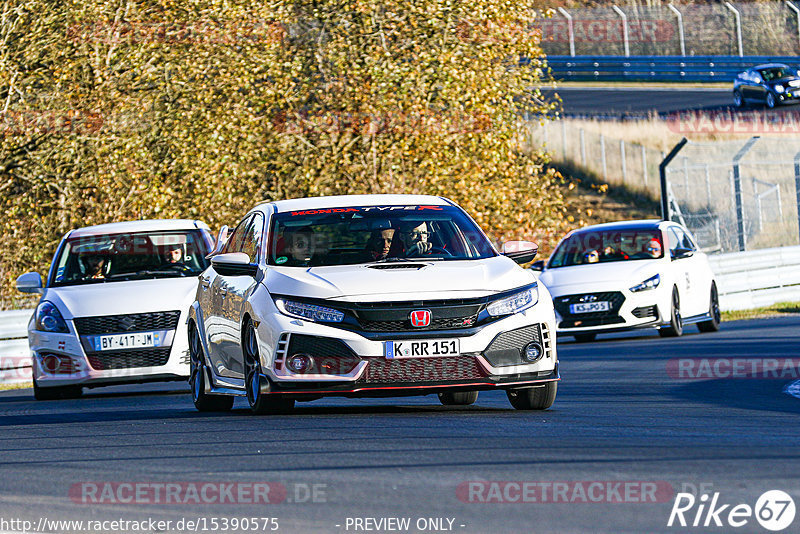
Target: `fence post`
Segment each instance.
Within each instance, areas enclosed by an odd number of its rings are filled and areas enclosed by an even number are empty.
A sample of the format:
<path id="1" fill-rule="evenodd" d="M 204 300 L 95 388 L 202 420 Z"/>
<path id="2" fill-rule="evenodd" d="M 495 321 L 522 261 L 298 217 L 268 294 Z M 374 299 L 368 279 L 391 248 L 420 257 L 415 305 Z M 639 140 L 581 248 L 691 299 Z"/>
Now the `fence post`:
<path id="1" fill-rule="evenodd" d="M 798 213 L 798 234 L 800 239 L 800 152 L 798 152 L 794 158 L 795 183 L 796 189 L 796 201 Z"/>
<path id="2" fill-rule="evenodd" d="M 543 123 L 543 144 L 547 146 L 548 140 L 548 124 L 549 122 L 546 118 Z"/>
<path id="3" fill-rule="evenodd" d="M 600 137 L 601 159 L 603 175 L 604 180 L 607 179 L 607 172 L 606 155 L 604 137 L 601 133 Z"/>
<path id="4" fill-rule="evenodd" d="M 741 16 L 739 12 L 730 2 L 726 1 L 724 3 L 726 7 L 734 13 L 735 20 L 736 24 L 737 35 L 738 49 L 738 53 L 739 57 L 743 57 L 743 46 L 742 35 Z"/>
<path id="5" fill-rule="evenodd" d="M 570 53 L 571 58 L 576 56 L 575 47 L 574 32 L 573 19 L 571 15 L 562 7 L 558 7 L 558 11 L 567 19 Z"/>
<path id="6" fill-rule="evenodd" d="M 618 6 L 614 4 L 611 8 L 619 15 L 622 20 L 623 26 L 623 38 L 625 58 L 630 56 L 629 41 L 627 16 Z"/>
<path id="7" fill-rule="evenodd" d="M 687 201 L 690 197 L 689 188 L 689 178 L 688 161 L 688 157 L 683 157 L 684 184 L 684 194 Z"/>
<path id="8" fill-rule="evenodd" d="M 581 162 L 582 166 L 586 167 L 586 155 L 585 136 L 585 132 L 583 128 L 581 128 L 579 134 L 580 132 L 580 144 L 581 158 Z"/>
<path id="9" fill-rule="evenodd" d="M 672 3 L 666 4 L 669 9 L 675 13 L 678 21 L 678 27 L 681 56 L 686 56 L 684 30 L 682 14 Z"/>
<path id="10" fill-rule="evenodd" d="M 563 160 L 567 162 L 567 137 L 566 124 L 562 118 L 561 122 L 562 136 L 562 146 Z"/>
<path id="11" fill-rule="evenodd" d="M 664 157 L 659 165 L 659 169 L 661 190 L 661 200 L 662 220 L 670 220 L 670 211 L 667 187 L 666 169 L 669 164 L 680 151 L 689 141 L 685 137 L 675 145 L 668 155 Z"/>
<path id="12" fill-rule="evenodd" d="M 707 197 L 707 204 L 710 208 L 711 206 L 711 195 L 710 178 L 710 174 L 708 164 L 704 164 L 705 170 L 706 187 Z"/>
<path id="13" fill-rule="evenodd" d="M 737 227 L 739 250 L 746 251 L 746 238 L 744 224 L 744 214 L 742 198 L 741 180 L 739 162 L 760 137 L 756 136 L 749 139 L 732 160 L 733 168 L 734 195 L 737 220 Z"/>
<path id="14" fill-rule="evenodd" d="M 759 194 L 757 184 L 757 180 L 753 178 L 753 193 L 755 198 L 756 208 L 758 215 L 758 222 L 757 229 L 760 234 L 763 228 L 763 220 L 762 209 L 761 198 Z"/>
<path id="15" fill-rule="evenodd" d="M 626 161 L 625 144 L 624 140 L 620 140 L 620 147 L 621 163 L 622 179 L 623 185 L 627 183 Z"/>
<path id="16" fill-rule="evenodd" d="M 799 8 L 792 2 L 788 0 L 785 0 L 786 5 L 793 11 L 795 12 L 797 20 L 798 30 L 798 39 L 800 42 L 800 8 Z"/>
<path id="17" fill-rule="evenodd" d="M 642 162 L 643 176 L 643 182 L 645 190 L 647 189 L 648 181 L 648 174 L 646 156 L 646 148 L 644 145 L 640 145 L 641 149 Z"/>

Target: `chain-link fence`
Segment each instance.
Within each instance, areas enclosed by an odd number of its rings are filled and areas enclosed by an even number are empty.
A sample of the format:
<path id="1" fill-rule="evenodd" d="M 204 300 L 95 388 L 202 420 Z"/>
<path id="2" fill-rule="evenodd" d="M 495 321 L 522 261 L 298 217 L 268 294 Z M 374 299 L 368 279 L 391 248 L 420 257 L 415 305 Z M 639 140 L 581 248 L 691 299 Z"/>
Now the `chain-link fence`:
<path id="1" fill-rule="evenodd" d="M 531 146 L 545 147 L 554 160 L 574 163 L 590 171 L 606 182 L 612 185 L 623 185 L 631 190 L 646 193 L 656 199 L 660 196 L 659 165 L 666 154 L 643 145 L 609 137 L 591 130 L 580 127 L 567 121 L 530 122 L 528 126 L 528 135 Z"/>
<path id="2" fill-rule="evenodd" d="M 687 142 L 665 168 L 666 193 L 671 219 L 684 223 L 696 236 L 704 248 L 723 252 L 795 245 L 799 243 L 800 229 L 798 213 L 800 202 L 800 138 L 764 138 L 754 137 L 749 139 L 725 142 L 701 143 Z"/>
<path id="3" fill-rule="evenodd" d="M 558 9 L 552 18 L 539 20 L 537 27 L 542 33 L 542 47 L 547 55 L 716 55 L 739 56 L 741 39 L 741 55 L 800 55 L 800 38 L 798 28 L 800 5 L 782 0 L 760 2 L 730 2 L 730 8 L 725 2 L 679 3 L 650 6 L 622 2 L 615 10 L 610 2 L 607 7 L 572 9 Z"/>

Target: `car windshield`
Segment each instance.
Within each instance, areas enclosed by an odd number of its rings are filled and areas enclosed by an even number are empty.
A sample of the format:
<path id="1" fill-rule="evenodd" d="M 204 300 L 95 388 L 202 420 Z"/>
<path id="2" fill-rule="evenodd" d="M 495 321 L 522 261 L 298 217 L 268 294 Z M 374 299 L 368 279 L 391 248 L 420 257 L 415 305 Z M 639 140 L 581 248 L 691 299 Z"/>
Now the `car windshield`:
<path id="1" fill-rule="evenodd" d="M 576 232 L 560 243 L 550 259 L 548 267 L 553 268 L 596 263 L 602 263 L 648 259 L 657 259 L 663 257 L 663 242 L 660 231 L 656 229 L 633 229 L 597 230 L 587 230 Z"/>
<path id="2" fill-rule="evenodd" d="M 761 74 L 765 81 L 770 82 L 768 81 L 778 80 L 791 77 L 795 77 L 796 73 L 790 69 L 786 67 L 774 67 L 761 70 Z"/>
<path id="3" fill-rule="evenodd" d="M 346 265 L 374 262 L 388 263 L 418 260 L 453 260 L 480 259 L 495 256 L 496 253 L 486 237 L 468 216 L 458 208 L 450 206 L 432 206 L 410 205 L 406 206 L 376 206 L 312 209 L 279 213 L 273 217 L 269 259 L 269 264 L 300 267 Z"/>
<path id="4" fill-rule="evenodd" d="M 153 278 L 164 278 L 197 275 L 209 265 L 205 257 L 210 252 L 211 238 L 208 233 L 200 230 L 193 231 L 122 233 L 85 236 L 68 239 L 57 257 L 52 286 L 63 286 Z"/>

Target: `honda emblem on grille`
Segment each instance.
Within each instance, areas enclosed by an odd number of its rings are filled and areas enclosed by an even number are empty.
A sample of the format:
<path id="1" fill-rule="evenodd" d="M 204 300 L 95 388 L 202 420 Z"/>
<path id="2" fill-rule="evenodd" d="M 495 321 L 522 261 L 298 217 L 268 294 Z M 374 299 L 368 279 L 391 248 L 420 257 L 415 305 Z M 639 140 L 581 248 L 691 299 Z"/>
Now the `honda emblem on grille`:
<path id="1" fill-rule="evenodd" d="M 120 320 L 120 324 L 122 328 L 128 331 L 134 330 L 136 328 L 136 324 L 134 319 L 130 317 L 122 317 Z"/>
<path id="2" fill-rule="evenodd" d="M 586 295 L 580 300 L 583 302 L 592 302 L 597 301 L 597 298 L 599 298 L 595 295 Z"/>
<path id="3" fill-rule="evenodd" d="M 419 328 L 426 327 L 430 325 L 431 318 L 431 314 L 430 310 L 415 310 L 411 312 L 409 317 L 411 322 L 412 326 Z"/>

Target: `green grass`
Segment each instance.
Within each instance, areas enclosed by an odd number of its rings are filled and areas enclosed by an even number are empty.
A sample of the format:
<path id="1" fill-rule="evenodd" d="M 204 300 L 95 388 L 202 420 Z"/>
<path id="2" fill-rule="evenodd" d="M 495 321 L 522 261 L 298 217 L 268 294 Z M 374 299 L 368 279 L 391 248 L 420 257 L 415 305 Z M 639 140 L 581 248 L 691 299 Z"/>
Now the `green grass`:
<path id="1" fill-rule="evenodd" d="M 800 302 L 783 302 L 768 306 L 748 310 L 730 311 L 726 311 L 722 312 L 722 317 L 724 321 L 731 321 L 749 319 L 764 318 L 782 316 L 789 314 L 800 314 Z"/>
<path id="2" fill-rule="evenodd" d="M 32 387 L 32 383 L 21 383 L 17 384 L 0 384 L 0 391 L 1 391 L 30 388 Z"/>

